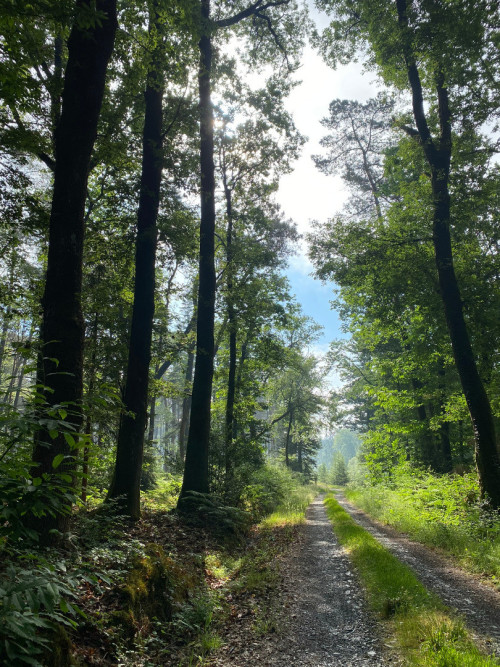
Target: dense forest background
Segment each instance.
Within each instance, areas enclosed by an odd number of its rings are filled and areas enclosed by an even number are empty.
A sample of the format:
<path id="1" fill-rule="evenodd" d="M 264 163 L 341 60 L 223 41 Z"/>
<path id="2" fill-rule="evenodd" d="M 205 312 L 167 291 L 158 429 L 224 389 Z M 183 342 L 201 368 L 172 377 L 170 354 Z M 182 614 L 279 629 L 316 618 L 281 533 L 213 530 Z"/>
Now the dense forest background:
<path id="1" fill-rule="evenodd" d="M 0 160 L 0 440 L 1 536 L 5 567 L 27 549 L 60 547 L 74 520 L 101 505 L 135 521 L 141 517 L 141 495 L 160 487 L 179 490 L 178 509 L 185 513 L 264 510 L 282 468 L 304 481 L 391 485 L 407 470 L 449 476 L 471 474 L 470 500 L 494 510 L 500 506 L 499 276 L 499 13 L 495 2 L 318 0 L 315 7 L 329 15 L 329 27 L 320 33 L 308 16 L 307 7 L 289 0 L 148 2 L 0 0 L 1 155 Z M 364 103 L 332 97 L 320 153 L 313 159 L 320 173 L 341 176 L 351 195 L 341 214 L 312 223 L 306 240 L 317 278 L 330 284 L 347 336 L 332 342 L 327 356 L 313 354 L 320 327 L 303 313 L 283 272 L 300 239 L 294 221 L 285 217 L 275 198 L 281 176 L 291 172 L 305 142 L 286 107 L 305 44 L 312 44 L 332 67 L 360 57 L 379 82 L 380 94 Z M 17 609 L 12 599 L 2 610 L 36 617 L 51 604 L 26 601 Z M 14 628 L 2 651 L 31 665 Z M 342 376 L 342 387 L 332 391 L 327 376 L 333 369 Z"/>

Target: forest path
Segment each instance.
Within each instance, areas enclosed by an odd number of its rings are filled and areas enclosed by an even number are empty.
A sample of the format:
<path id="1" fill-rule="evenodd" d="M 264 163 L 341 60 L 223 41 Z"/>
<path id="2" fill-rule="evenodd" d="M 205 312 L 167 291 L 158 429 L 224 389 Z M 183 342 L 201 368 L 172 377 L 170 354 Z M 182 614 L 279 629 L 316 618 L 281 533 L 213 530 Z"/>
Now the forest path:
<path id="1" fill-rule="evenodd" d="M 226 647 L 211 664 L 221 667 L 273 666 L 278 667 L 385 667 L 395 664 L 394 659 L 384 656 L 378 626 L 366 605 L 363 592 L 347 556 L 334 535 L 324 507 L 322 497 L 318 497 L 308 508 L 299 544 L 292 547 L 281 568 L 283 580 L 278 618 L 279 632 L 258 638 L 253 634 L 249 623 L 236 625 L 225 639 Z"/>
<path id="2" fill-rule="evenodd" d="M 500 593 L 457 567 L 449 560 L 430 549 L 405 537 L 391 528 L 373 520 L 361 510 L 350 504 L 340 492 L 335 492 L 336 499 L 358 524 L 367 530 L 400 560 L 413 569 L 419 579 L 427 588 L 435 593 L 451 608 L 457 611 L 465 620 L 467 626 L 473 633 L 477 642 L 490 653 L 500 656 Z"/>

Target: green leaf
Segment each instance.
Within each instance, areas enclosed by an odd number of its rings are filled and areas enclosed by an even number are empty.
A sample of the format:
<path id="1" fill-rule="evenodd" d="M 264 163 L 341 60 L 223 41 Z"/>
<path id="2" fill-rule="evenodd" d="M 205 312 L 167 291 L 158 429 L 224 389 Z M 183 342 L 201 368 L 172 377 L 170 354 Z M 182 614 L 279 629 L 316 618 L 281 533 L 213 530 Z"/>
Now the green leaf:
<path id="1" fill-rule="evenodd" d="M 64 454 L 58 454 L 58 455 L 54 457 L 52 464 L 53 469 L 56 469 L 61 463 L 64 459 Z"/>
<path id="2" fill-rule="evenodd" d="M 73 448 L 74 447 L 76 446 L 76 442 L 74 438 L 70 433 L 66 432 L 63 433 L 63 434 L 66 441 L 69 446 Z"/>

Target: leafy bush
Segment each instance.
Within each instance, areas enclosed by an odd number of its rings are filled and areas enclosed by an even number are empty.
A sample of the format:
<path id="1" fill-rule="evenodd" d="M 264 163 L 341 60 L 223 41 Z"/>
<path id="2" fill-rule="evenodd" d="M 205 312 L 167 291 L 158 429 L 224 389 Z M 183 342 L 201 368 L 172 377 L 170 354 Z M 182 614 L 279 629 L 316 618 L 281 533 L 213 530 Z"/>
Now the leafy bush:
<path id="1" fill-rule="evenodd" d="M 279 465 L 267 463 L 253 473 L 250 482 L 244 489 L 241 498 L 241 502 L 243 507 L 250 512 L 254 520 L 258 520 L 273 512 L 289 498 L 293 495 L 294 490 L 300 485 L 300 475 L 292 472 L 287 468 Z"/>
<path id="2" fill-rule="evenodd" d="M 190 491 L 182 499 L 179 509 L 190 522 L 201 523 L 216 532 L 238 535 L 245 533 L 251 525 L 251 515 L 243 510 L 225 505 L 221 499 L 213 495 Z"/>
<path id="3" fill-rule="evenodd" d="M 175 507 L 182 485 L 182 477 L 180 474 L 174 475 L 167 472 L 157 476 L 155 487 L 142 495 L 142 501 L 145 506 L 154 508 L 160 510 L 169 510 Z"/>
<path id="4" fill-rule="evenodd" d="M 81 612 L 75 603 L 77 587 L 83 579 L 91 581 L 83 572 L 69 572 L 64 560 L 59 559 L 52 563 L 38 556 L 27 557 L 20 554 L 20 564 L 9 564 L 0 574 L 0 664 L 13 664 L 42 665 L 43 656 L 54 649 L 53 643 L 49 639 L 50 634 L 58 633 L 59 626 L 76 627 L 75 617 Z"/>

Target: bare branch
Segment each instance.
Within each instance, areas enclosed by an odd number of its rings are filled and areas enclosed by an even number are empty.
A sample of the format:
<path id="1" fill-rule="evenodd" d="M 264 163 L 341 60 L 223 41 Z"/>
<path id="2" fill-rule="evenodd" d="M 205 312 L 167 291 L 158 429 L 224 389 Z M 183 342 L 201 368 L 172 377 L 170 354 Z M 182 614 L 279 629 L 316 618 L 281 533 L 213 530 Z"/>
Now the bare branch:
<path id="1" fill-rule="evenodd" d="M 236 24 L 249 17 L 262 12 L 270 8 L 277 7 L 289 4 L 290 0 L 276 0 L 269 2 L 265 2 L 262 0 L 258 0 L 244 10 L 233 16 L 226 19 L 217 20 L 213 22 L 217 28 L 228 27 Z"/>

